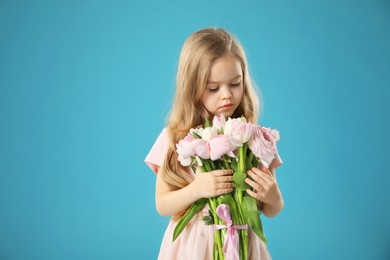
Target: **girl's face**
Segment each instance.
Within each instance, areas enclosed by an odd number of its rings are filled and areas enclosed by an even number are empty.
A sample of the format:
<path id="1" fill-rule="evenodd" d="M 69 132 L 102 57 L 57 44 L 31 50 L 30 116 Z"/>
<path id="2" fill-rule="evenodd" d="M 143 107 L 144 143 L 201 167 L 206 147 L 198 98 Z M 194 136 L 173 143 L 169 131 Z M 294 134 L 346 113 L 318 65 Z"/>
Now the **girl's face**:
<path id="1" fill-rule="evenodd" d="M 202 103 L 211 116 L 219 115 L 223 114 L 227 117 L 231 116 L 240 104 L 243 94 L 243 78 L 241 65 L 235 57 L 231 55 L 226 55 L 216 60 L 211 66 L 207 83 L 206 88 L 202 95 L 201 99 Z"/>

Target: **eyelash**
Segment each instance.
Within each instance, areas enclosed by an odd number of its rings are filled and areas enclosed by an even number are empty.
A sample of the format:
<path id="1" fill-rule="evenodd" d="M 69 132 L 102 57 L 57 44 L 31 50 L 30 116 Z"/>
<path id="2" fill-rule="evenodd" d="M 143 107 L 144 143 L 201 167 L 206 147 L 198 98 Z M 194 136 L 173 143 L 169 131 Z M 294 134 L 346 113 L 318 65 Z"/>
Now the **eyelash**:
<path id="1" fill-rule="evenodd" d="M 208 90 L 211 92 L 217 92 L 219 88 L 218 86 L 217 88 L 211 89 Z M 231 87 L 238 87 L 240 84 L 240 82 L 235 84 L 230 84 Z"/>

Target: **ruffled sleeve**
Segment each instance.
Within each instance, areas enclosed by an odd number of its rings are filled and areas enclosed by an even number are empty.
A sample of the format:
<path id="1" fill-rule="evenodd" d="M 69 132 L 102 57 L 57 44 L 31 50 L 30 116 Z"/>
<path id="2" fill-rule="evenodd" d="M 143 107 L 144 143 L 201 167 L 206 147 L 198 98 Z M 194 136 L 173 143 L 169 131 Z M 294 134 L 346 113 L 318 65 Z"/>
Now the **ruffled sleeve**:
<path id="1" fill-rule="evenodd" d="M 281 158 L 278 153 L 279 152 L 276 152 L 275 157 L 270 164 L 270 167 L 272 167 L 276 169 L 277 168 L 282 164 L 283 164 L 283 162 Z"/>
<path id="2" fill-rule="evenodd" d="M 276 144 L 280 139 L 280 135 L 278 130 L 274 130 L 270 129 L 269 130 L 273 137 L 275 141 L 275 145 L 276 151 L 274 159 L 271 162 L 269 166 L 269 167 L 273 167 L 275 169 L 279 167 L 283 162 L 278 152 L 278 150 L 276 146 Z"/>
<path id="3" fill-rule="evenodd" d="M 144 161 L 153 171 L 156 175 L 160 167 L 163 163 L 168 146 L 168 132 L 165 127 L 160 134 L 149 152 Z"/>

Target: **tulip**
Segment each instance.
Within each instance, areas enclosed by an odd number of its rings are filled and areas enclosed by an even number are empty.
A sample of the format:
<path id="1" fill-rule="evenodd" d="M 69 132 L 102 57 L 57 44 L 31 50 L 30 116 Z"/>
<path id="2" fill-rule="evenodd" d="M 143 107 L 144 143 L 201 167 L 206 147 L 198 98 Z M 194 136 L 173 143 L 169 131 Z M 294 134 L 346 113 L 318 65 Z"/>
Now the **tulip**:
<path id="1" fill-rule="evenodd" d="M 224 132 L 225 125 L 226 121 L 226 119 L 224 115 L 220 115 L 222 116 L 215 116 L 213 119 L 212 123 L 215 128 L 217 128 L 217 130 L 219 134 L 223 134 Z"/>
<path id="2" fill-rule="evenodd" d="M 195 156 L 197 156 L 203 159 L 209 159 L 210 157 L 210 151 L 208 142 L 204 140 L 200 139 L 196 139 L 191 142 L 191 146 Z"/>
<path id="3" fill-rule="evenodd" d="M 241 145 L 248 142 L 252 134 L 252 132 L 253 124 L 249 123 L 246 122 L 245 118 L 240 118 L 233 119 L 229 118 L 225 125 L 224 134 L 225 134 L 231 137 L 234 142 Z"/>
<path id="4" fill-rule="evenodd" d="M 212 138 L 216 136 L 218 133 L 218 132 L 217 128 L 213 127 L 207 127 L 203 130 L 202 135 L 202 139 L 206 141 L 208 141 Z"/>
<path id="5" fill-rule="evenodd" d="M 235 157 L 233 151 L 237 149 L 237 147 L 233 145 L 230 139 L 227 135 L 218 135 L 209 140 L 210 152 L 210 159 L 214 161 L 215 160 L 221 159 L 222 156 L 226 154 L 231 157 Z"/>
<path id="6" fill-rule="evenodd" d="M 279 140 L 279 132 L 276 130 L 271 130 L 269 127 L 268 129 L 263 127 L 257 126 L 253 130 L 252 136 L 248 143 L 249 148 L 257 158 L 260 158 L 262 163 L 268 168 L 270 164 L 275 157 L 275 155 L 277 152 L 276 142 Z"/>
<path id="7" fill-rule="evenodd" d="M 192 160 L 192 159 L 190 158 L 194 156 L 194 152 L 192 148 L 191 141 L 190 141 L 186 139 L 181 139 L 176 145 L 176 151 L 178 155 L 178 159 L 183 166 L 189 166 Z"/>
<path id="8" fill-rule="evenodd" d="M 222 224 L 220 219 L 216 214 L 217 206 L 223 203 L 227 205 L 231 211 L 233 223 L 241 225 L 248 224 L 257 236 L 266 243 L 266 241 L 258 212 L 256 199 L 249 196 L 245 191 L 250 187 L 245 182 L 247 170 L 261 163 L 268 167 L 274 158 L 277 152 L 276 143 L 280 139 L 278 131 L 248 123 L 244 117 L 238 118 L 229 118 L 227 119 L 222 115 L 213 117 L 213 126 L 207 119 L 203 128 L 191 129 L 189 134 L 176 144 L 178 159 L 183 166 L 190 166 L 194 169 L 196 164 L 203 172 L 221 169 L 234 169 L 233 181 L 236 185 L 232 193 L 208 199 L 202 199 L 194 203 L 181 219 L 175 229 L 173 239 L 174 241 L 191 219 L 207 202 L 215 225 Z M 217 230 L 214 237 L 216 245 L 213 251 L 213 256 L 219 259 L 225 259 L 222 250 L 222 242 L 226 231 Z M 239 230 L 238 232 L 241 246 L 240 251 L 240 259 L 247 259 L 248 255 L 248 234 L 247 230 Z"/>

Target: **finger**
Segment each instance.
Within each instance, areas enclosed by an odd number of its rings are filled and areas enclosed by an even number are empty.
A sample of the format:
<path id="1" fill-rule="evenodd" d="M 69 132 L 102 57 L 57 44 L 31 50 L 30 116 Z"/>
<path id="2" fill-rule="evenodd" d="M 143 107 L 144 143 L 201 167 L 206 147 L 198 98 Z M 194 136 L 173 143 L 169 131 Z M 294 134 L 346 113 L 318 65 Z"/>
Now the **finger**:
<path id="1" fill-rule="evenodd" d="M 262 174 L 266 174 L 266 172 L 264 172 L 261 170 L 255 167 L 254 166 L 251 170 L 256 174 L 260 176 Z"/>
<path id="2" fill-rule="evenodd" d="M 218 189 L 216 190 L 223 189 L 228 189 L 233 188 L 232 185 L 232 183 L 218 183 L 216 187 Z"/>
<path id="3" fill-rule="evenodd" d="M 217 190 L 216 195 L 217 196 L 225 194 L 230 193 L 233 191 L 233 188 L 228 188 L 226 189 L 221 189 Z"/>
<path id="4" fill-rule="evenodd" d="M 252 175 L 250 175 L 252 178 L 260 179 L 259 178 L 267 182 L 272 182 L 271 177 L 272 179 L 272 176 L 256 168 L 252 168 L 252 173 L 253 171 Z M 248 174 L 251 174 L 249 171 Z M 254 173 L 255 176 L 253 176 Z"/>
<path id="5" fill-rule="evenodd" d="M 259 183 L 265 181 L 264 178 L 263 174 L 264 176 L 265 174 L 261 172 L 258 172 L 256 175 L 255 171 L 248 170 L 250 171 L 247 172 L 248 174 L 252 179 L 253 180 Z M 259 171 L 258 169 L 257 171 Z"/>
<path id="6" fill-rule="evenodd" d="M 258 197 L 258 193 L 255 192 L 249 189 L 246 190 L 247 194 L 256 199 L 260 199 Z"/>
<path id="7" fill-rule="evenodd" d="M 245 181 L 249 186 L 258 191 L 258 190 L 262 189 L 262 185 L 254 181 L 249 178 L 246 178 Z"/>
<path id="8" fill-rule="evenodd" d="M 232 182 L 233 178 L 234 177 L 230 175 L 228 176 L 222 176 L 216 177 L 216 182 L 219 183 L 225 183 Z"/>
<path id="9" fill-rule="evenodd" d="M 232 169 L 228 169 L 226 170 L 219 170 L 213 171 L 214 176 L 220 176 L 231 175 L 233 174 L 233 170 Z"/>

